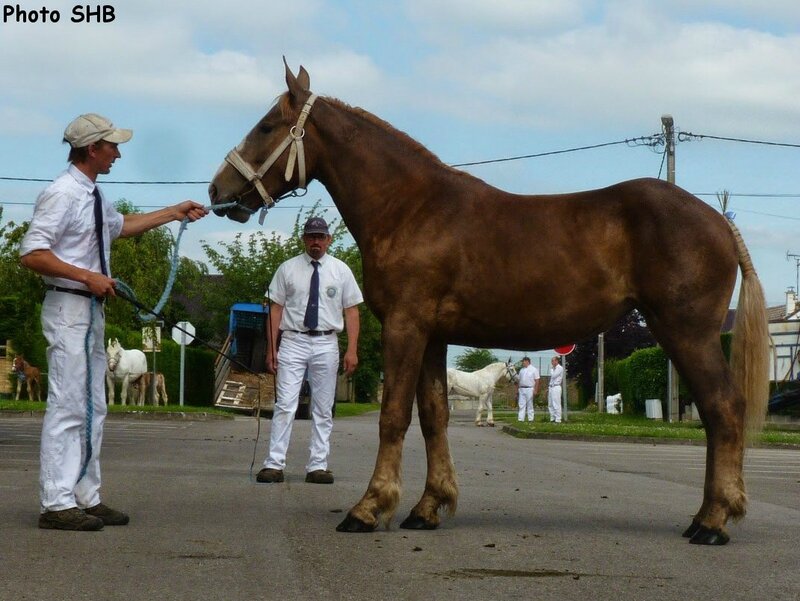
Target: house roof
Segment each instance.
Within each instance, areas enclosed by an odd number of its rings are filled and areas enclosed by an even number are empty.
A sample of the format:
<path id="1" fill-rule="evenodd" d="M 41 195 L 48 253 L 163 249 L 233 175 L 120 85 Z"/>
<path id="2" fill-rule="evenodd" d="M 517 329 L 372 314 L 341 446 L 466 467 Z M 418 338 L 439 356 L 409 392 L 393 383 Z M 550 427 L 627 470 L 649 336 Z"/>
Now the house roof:
<path id="1" fill-rule="evenodd" d="M 769 322 L 782 321 L 787 319 L 786 310 L 786 304 L 778 305 L 777 306 L 767 307 L 767 314 Z"/>

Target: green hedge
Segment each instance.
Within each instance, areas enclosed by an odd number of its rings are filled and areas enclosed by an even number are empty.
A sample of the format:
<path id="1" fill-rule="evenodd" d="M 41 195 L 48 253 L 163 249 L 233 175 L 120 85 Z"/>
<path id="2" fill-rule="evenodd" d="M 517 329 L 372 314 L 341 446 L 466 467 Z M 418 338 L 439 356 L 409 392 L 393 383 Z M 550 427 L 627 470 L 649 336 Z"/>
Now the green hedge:
<path id="1" fill-rule="evenodd" d="M 605 389 L 607 394 L 622 393 L 625 411 L 633 413 L 645 413 L 645 399 L 657 398 L 665 401 L 667 388 L 667 356 L 661 347 L 656 346 L 636 351 L 626 358 L 619 360 L 608 360 L 605 364 Z M 729 360 L 732 337 L 730 333 L 721 334 L 721 343 L 724 355 Z M 680 383 L 680 398 L 687 403 L 692 403 L 692 395 L 681 378 Z"/>

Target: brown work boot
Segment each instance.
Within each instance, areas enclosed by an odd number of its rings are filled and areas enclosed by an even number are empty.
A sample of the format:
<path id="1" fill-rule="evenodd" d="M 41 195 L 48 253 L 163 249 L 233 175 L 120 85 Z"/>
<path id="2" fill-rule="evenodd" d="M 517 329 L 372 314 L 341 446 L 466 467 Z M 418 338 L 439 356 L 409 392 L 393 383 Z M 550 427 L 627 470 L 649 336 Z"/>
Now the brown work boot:
<path id="1" fill-rule="evenodd" d="M 284 481 L 284 475 L 283 470 L 280 470 L 272 468 L 262 468 L 258 473 L 256 477 L 257 482 L 264 483 L 276 483 Z"/>
<path id="2" fill-rule="evenodd" d="M 331 471 L 327 470 L 323 470 L 315 470 L 306 474 L 305 483 L 327 484 L 332 484 L 334 481 L 334 477 Z"/>
<path id="3" fill-rule="evenodd" d="M 81 509 L 76 507 L 57 511 L 50 511 L 40 514 L 38 523 L 38 527 L 44 529 L 55 529 L 75 531 L 98 531 L 102 529 L 104 525 L 103 520 L 94 516 L 88 515 Z"/>
<path id="4" fill-rule="evenodd" d="M 92 507 L 84 510 L 87 515 L 99 518 L 103 521 L 104 525 L 115 526 L 127 525 L 129 522 L 129 516 L 121 511 L 115 510 L 101 503 L 100 503 Z"/>

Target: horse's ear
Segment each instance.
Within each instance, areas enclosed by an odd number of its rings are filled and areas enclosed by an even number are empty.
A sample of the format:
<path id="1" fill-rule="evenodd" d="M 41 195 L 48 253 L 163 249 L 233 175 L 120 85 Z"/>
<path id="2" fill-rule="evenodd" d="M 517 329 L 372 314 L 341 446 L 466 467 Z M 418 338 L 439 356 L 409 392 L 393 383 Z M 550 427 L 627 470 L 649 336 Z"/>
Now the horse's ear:
<path id="1" fill-rule="evenodd" d="M 298 77 L 295 77 L 291 71 L 284 56 L 286 82 L 290 95 L 295 98 L 299 98 L 310 89 L 310 77 L 306 70 L 301 65 Z"/>

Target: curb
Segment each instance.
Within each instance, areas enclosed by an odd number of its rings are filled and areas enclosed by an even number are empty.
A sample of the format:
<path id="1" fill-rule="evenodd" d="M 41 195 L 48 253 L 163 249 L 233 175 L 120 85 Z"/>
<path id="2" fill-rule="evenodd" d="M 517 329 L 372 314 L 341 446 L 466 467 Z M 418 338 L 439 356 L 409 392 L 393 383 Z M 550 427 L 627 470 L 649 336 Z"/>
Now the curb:
<path id="1" fill-rule="evenodd" d="M 645 437 L 635 436 L 587 436 L 570 433 L 534 432 L 523 431 L 511 425 L 505 425 L 500 430 L 504 433 L 520 439 L 538 439 L 561 440 L 592 442 L 617 442 L 637 444 L 688 446 L 706 446 L 706 440 L 695 440 Z M 761 443 L 755 446 L 750 446 L 746 448 L 764 448 L 777 449 L 800 450 L 800 445 L 791 443 Z"/>

